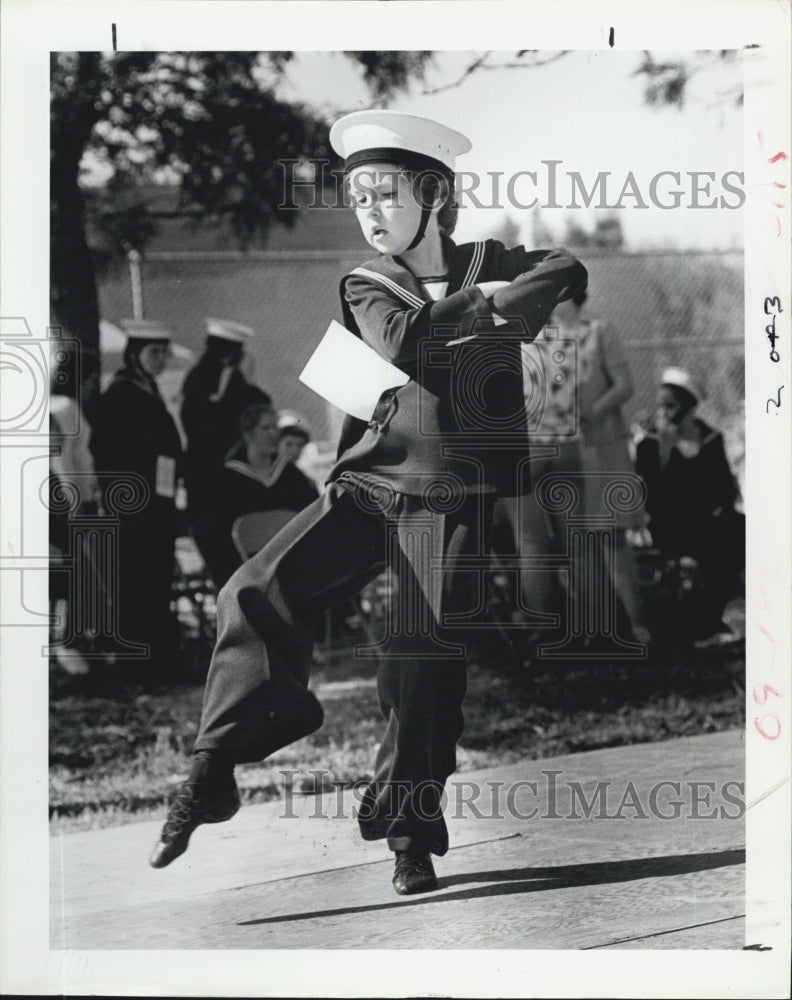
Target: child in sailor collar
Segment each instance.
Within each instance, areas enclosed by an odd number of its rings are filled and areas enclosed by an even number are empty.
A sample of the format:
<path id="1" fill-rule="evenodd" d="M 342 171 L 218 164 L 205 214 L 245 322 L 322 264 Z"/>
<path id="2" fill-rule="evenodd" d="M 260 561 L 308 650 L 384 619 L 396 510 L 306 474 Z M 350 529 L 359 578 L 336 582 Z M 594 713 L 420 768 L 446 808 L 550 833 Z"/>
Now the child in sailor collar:
<path id="1" fill-rule="evenodd" d="M 395 856 L 394 889 L 402 895 L 437 888 L 431 855 L 443 856 L 450 846 L 442 808 L 443 789 L 456 764 L 456 743 L 463 729 L 462 704 L 465 691 L 465 632 L 452 621 L 475 623 L 495 497 L 527 491 L 527 432 L 519 340 L 536 336 L 557 303 L 586 287 L 586 268 L 564 252 L 508 249 L 496 241 L 457 246 L 451 239 L 455 220 L 453 179 L 456 157 L 471 149 L 465 136 L 439 123 L 395 112 L 371 111 L 345 116 L 331 128 L 330 143 L 345 160 L 352 202 L 364 235 L 378 256 L 345 277 L 341 287 L 344 323 L 373 349 L 409 376 L 407 384 L 383 393 L 369 421 L 346 417 L 335 465 L 322 497 L 295 517 L 266 548 L 234 574 L 218 599 L 218 642 L 212 659 L 192 771 L 173 804 L 150 864 L 164 868 L 184 852 L 197 825 L 229 819 L 239 807 L 233 765 L 261 759 L 321 726 L 322 710 L 309 688 L 313 621 L 318 614 L 350 597 L 390 564 L 397 579 L 396 606 L 379 651 L 378 695 L 386 726 L 357 815 L 362 838 L 385 841 Z M 478 559 L 482 573 L 469 572 Z"/>

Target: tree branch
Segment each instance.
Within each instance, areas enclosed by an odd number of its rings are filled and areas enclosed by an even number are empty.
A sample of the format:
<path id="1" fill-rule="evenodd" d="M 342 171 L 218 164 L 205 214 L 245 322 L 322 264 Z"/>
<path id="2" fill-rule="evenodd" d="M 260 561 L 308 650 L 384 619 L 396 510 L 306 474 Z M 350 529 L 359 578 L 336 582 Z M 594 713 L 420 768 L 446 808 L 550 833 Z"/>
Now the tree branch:
<path id="1" fill-rule="evenodd" d="M 568 50 L 562 50 L 551 55 L 546 58 L 535 58 L 528 62 L 504 62 L 491 64 L 486 61 L 492 53 L 488 50 L 471 62 L 457 79 L 446 84 L 433 88 L 424 89 L 421 95 L 431 95 L 459 87 L 469 76 L 480 70 L 523 69 L 532 69 L 550 64 L 562 58 L 568 54 Z M 528 53 L 536 52 L 534 50 L 522 50 L 515 55 L 519 58 Z"/>
<path id="2" fill-rule="evenodd" d="M 421 94 L 425 95 L 434 94 L 460 86 L 472 73 L 483 67 L 485 60 L 492 53 L 488 50 L 481 56 L 476 59 L 467 67 L 459 78 L 447 84 L 434 88 L 424 89 Z"/>

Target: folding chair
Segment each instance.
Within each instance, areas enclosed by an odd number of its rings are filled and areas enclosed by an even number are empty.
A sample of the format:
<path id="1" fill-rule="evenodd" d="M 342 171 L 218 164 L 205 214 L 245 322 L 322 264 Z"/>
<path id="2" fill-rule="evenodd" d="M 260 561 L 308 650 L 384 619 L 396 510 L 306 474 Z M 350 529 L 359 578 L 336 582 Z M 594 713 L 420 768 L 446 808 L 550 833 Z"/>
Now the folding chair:
<path id="1" fill-rule="evenodd" d="M 258 552 L 296 515 L 296 511 L 284 509 L 273 509 L 267 511 L 248 513 L 237 518 L 232 527 L 232 539 L 241 558 L 246 561 Z"/>

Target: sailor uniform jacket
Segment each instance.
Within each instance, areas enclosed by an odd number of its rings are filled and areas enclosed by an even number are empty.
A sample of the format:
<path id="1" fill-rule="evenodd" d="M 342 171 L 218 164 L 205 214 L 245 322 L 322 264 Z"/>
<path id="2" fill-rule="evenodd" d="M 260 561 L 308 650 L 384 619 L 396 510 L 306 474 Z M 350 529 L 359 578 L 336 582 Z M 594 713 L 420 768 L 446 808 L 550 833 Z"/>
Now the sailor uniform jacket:
<path id="1" fill-rule="evenodd" d="M 443 238 L 449 273 L 446 297 L 434 301 L 414 275 L 395 256 L 383 255 L 350 272 L 340 283 L 344 324 L 382 357 L 402 369 L 411 379 L 405 386 L 383 392 L 369 424 L 348 415 L 344 423 L 331 480 L 371 480 L 386 484 L 397 493 L 457 496 L 473 489 L 508 496 L 529 492 L 528 437 L 520 343 L 533 341 L 558 303 L 586 288 L 586 268 L 564 251 L 527 251 L 521 247 L 509 249 L 496 240 L 458 246 Z M 475 283 L 496 280 L 510 282 L 487 300 Z M 495 326 L 492 310 L 509 322 Z"/>

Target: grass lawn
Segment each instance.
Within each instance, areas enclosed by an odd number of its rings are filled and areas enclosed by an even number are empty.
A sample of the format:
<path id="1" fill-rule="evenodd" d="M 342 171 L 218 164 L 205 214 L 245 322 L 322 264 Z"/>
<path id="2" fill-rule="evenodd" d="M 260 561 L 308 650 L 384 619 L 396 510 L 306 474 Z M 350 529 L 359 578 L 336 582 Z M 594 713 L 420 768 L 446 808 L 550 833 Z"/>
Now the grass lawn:
<path id="1" fill-rule="evenodd" d="M 468 692 L 465 703 L 466 726 L 458 752 L 460 772 L 532 758 L 743 727 L 744 721 L 744 644 L 737 641 L 644 661 L 616 664 L 582 662 L 521 670 L 505 665 L 507 659 L 496 650 L 480 651 L 469 668 Z M 110 673 L 90 678 L 72 677 L 53 666 L 51 676 L 50 719 L 50 816 L 58 831 L 106 826 L 161 816 L 172 786 L 186 776 L 201 705 L 202 685 L 200 679 L 147 689 L 134 683 L 121 683 Z M 327 772 L 324 780 L 351 784 L 369 775 L 383 723 L 377 705 L 374 662 L 349 656 L 315 671 L 312 686 L 326 710 L 325 724 L 319 732 L 275 754 L 263 763 L 239 766 L 236 773 L 244 800 L 262 802 L 282 796 L 285 779 L 298 791 L 310 791 L 317 781 L 311 770 Z M 739 620 L 741 607 L 732 612 Z"/>

